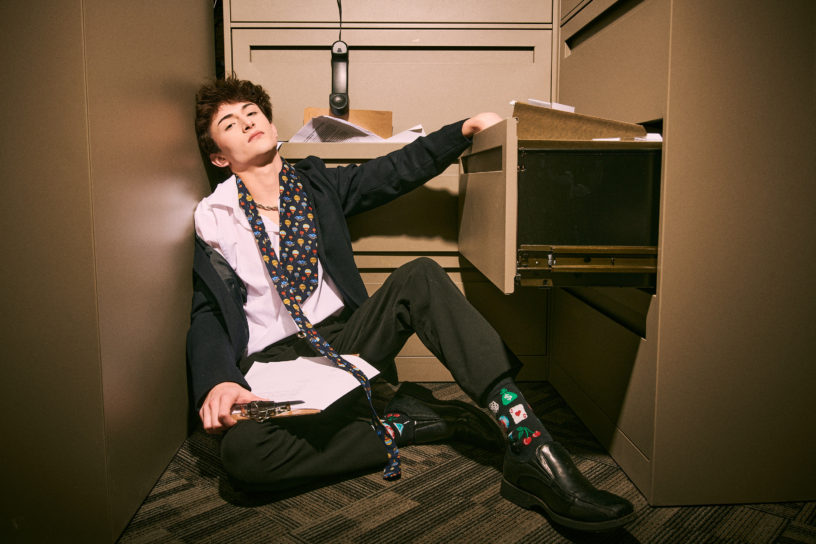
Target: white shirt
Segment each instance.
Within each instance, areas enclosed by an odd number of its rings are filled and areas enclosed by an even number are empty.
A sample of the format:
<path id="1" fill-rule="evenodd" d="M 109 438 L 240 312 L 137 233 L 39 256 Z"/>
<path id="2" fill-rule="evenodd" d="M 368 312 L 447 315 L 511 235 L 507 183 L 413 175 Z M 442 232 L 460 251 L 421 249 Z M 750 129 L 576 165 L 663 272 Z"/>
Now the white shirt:
<path id="1" fill-rule="evenodd" d="M 222 255 L 244 283 L 247 290 L 247 300 L 244 306 L 249 331 L 248 354 L 254 353 L 277 341 L 297 333 L 299 329 L 282 303 L 264 263 L 245 213 L 238 204 L 238 193 L 235 176 L 231 177 L 218 185 L 213 193 L 199 203 L 194 213 L 195 228 L 198 235 L 208 244 Z M 343 308 L 342 299 L 334 283 L 323 271 L 322 265 L 318 261 L 318 285 L 309 298 L 300 305 L 309 322 L 316 324 Z M 272 245 L 277 255 L 280 240 L 277 221 L 262 216 Z"/>

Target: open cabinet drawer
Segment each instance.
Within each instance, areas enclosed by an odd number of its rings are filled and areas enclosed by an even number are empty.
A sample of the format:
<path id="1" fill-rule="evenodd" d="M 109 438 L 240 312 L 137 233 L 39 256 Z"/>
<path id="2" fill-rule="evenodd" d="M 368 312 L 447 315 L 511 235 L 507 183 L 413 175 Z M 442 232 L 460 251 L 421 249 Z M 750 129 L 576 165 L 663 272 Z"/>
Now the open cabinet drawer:
<path id="1" fill-rule="evenodd" d="M 460 158 L 459 196 L 459 252 L 506 294 L 512 293 L 517 286 L 607 286 L 654 287 L 656 278 L 661 149 L 661 142 L 569 140 L 518 140 L 518 120 L 509 118 L 476 135 L 471 149 Z"/>

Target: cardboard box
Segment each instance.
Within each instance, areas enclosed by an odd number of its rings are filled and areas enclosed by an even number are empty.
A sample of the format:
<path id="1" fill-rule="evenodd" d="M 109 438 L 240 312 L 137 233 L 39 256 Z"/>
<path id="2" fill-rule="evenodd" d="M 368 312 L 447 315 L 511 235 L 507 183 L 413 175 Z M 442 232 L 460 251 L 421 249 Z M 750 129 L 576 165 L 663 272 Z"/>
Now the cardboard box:
<path id="1" fill-rule="evenodd" d="M 518 140 L 588 141 L 597 138 L 613 138 L 630 139 L 647 136 L 646 129 L 641 125 L 612 120 L 536 106 L 521 102 L 516 102 L 512 116 L 518 119 Z"/>

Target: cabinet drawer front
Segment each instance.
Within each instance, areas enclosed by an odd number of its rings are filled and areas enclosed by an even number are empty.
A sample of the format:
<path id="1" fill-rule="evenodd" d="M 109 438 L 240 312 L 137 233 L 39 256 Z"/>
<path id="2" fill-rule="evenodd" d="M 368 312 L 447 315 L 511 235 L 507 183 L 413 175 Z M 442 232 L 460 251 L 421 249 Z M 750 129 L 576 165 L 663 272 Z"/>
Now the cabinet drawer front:
<path id="1" fill-rule="evenodd" d="M 424 22 L 481 23 L 493 24 L 510 22 L 531 23 L 546 23 L 552 21 L 552 2 L 545 0 L 504 0 L 500 3 L 493 0 L 413 0 L 409 2 L 398 0 L 357 0 L 343 4 L 343 22 L 396 22 L 401 23 Z M 236 22 L 323 22 L 336 23 L 338 19 L 338 8 L 335 0 L 300 0 L 296 2 L 289 0 L 230 0 L 231 21 Z"/>
<path id="2" fill-rule="evenodd" d="M 520 96 L 548 97 L 550 86 L 551 31 L 538 29 L 505 31 L 493 30 L 374 29 L 350 29 L 343 32 L 343 38 L 349 45 L 349 96 L 352 109 L 393 111 L 393 124 L 395 134 L 421 123 L 429 131 L 480 111 L 494 111 L 509 116 L 509 99 Z M 302 126 L 304 109 L 308 107 L 327 107 L 331 88 L 330 45 L 338 37 L 335 29 L 260 29 L 238 28 L 231 32 L 231 57 L 227 59 L 227 70 L 233 69 L 238 76 L 262 84 L 270 93 L 274 108 L 275 122 L 282 139 L 288 139 Z"/>

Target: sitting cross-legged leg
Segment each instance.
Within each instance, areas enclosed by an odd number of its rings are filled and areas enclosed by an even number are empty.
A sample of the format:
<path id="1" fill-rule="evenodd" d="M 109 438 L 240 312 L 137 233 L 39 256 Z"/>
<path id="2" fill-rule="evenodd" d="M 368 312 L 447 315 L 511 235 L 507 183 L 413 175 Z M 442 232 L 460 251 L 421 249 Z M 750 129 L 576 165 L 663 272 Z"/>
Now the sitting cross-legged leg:
<path id="1" fill-rule="evenodd" d="M 263 422 L 241 421 L 227 431 L 221 441 L 221 456 L 223 465 L 233 484 L 241 490 L 253 491 L 280 492 L 307 485 L 324 485 L 358 472 L 380 470 L 386 461 L 386 451 L 381 440 L 372 429 L 370 411 L 363 390 L 358 388 L 343 397 L 320 414 L 277 418 Z"/>
<path id="2" fill-rule="evenodd" d="M 400 267 L 386 281 L 381 288 L 350 317 L 342 330 L 331 342 L 342 352 L 359 352 L 363 358 L 372 361 L 392 359 L 414 331 L 431 352 L 446 366 L 462 389 L 478 404 L 488 408 L 505 429 L 508 442 L 503 471 L 502 496 L 521 506 L 542 508 L 556 523 L 582 530 L 605 530 L 623 525 L 634 518 L 633 506 L 627 500 L 596 488 L 581 474 L 564 448 L 553 440 L 511 377 L 518 367 L 497 333 L 455 286 L 441 267 L 431 259 L 421 258 Z M 436 400 L 416 387 L 407 387 L 404 383 L 385 412 L 391 418 L 398 444 L 436 440 L 453 436 L 485 444 L 494 444 L 496 435 L 478 414 Z"/>

